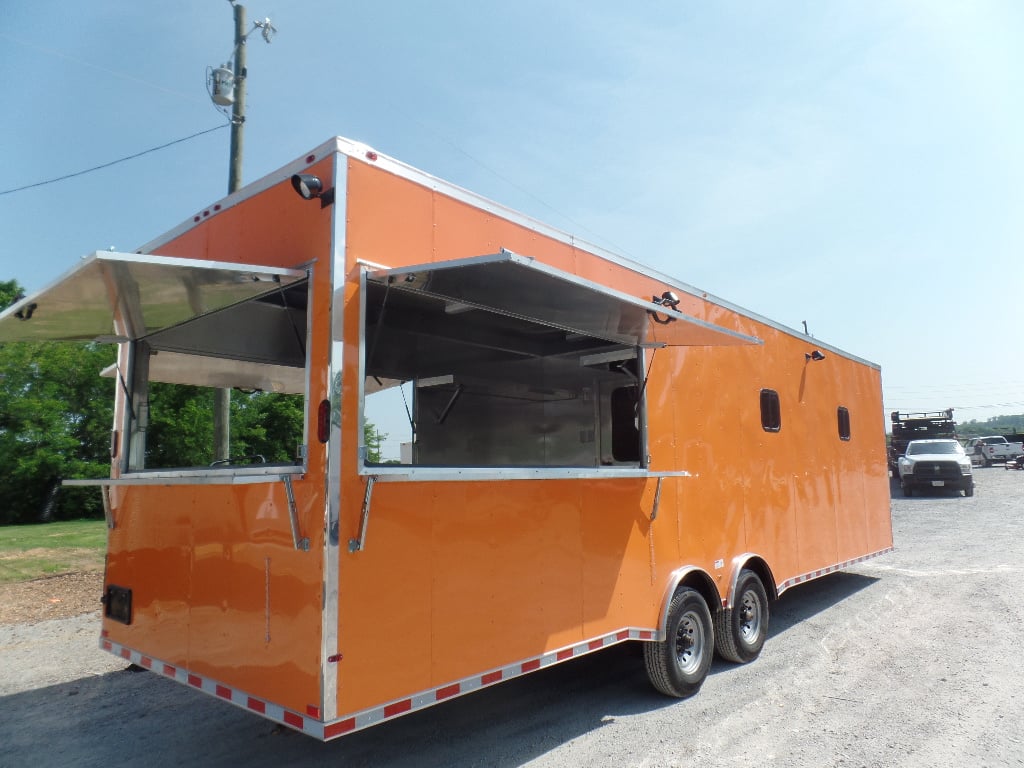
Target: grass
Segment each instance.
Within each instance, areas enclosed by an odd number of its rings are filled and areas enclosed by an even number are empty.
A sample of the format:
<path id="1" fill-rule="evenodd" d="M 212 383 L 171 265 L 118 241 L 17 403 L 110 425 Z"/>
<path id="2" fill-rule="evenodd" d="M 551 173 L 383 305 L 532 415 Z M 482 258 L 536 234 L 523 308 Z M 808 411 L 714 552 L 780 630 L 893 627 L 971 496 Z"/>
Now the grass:
<path id="1" fill-rule="evenodd" d="M 0 527 L 0 583 L 20 582 L 42 577 L 78 571 L 95 570 L 102 568 L 106 539 L 106 529 L 104 520 L 81 520 L 41 524 Z"/>

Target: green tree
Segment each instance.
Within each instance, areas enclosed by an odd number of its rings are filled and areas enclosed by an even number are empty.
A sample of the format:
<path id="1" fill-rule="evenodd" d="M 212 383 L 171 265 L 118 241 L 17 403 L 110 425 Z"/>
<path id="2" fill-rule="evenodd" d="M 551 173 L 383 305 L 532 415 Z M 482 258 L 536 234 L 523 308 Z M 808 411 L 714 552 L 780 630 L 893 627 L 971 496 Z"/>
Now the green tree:
<path id="1" fill-rule="evenodd" d="M 15 302 L 15 301 L 23 292 L 23 290 L 16 280 L 10 280 L 5 282 L 0 281 L 0 311 L 3 310 Z"/>
<path id="2" fill-rule="evenodd" d="M 61 479 L 106 476 L 109 472 L 109 452 L 114 380 L 99 377 L 100 371 L 114 361 L 114 349 L 108 345 L 86 345 L 55 343 L 10 343 L 0 346 L 0 464 L 5 470 L 0 476 L 0 522 L 22 522 L 51 517 L 68 518 L 102 515 L 101 499 L 96 489 L 60 489 Z"/>
<path id="3" fill-rule="evenodd" d="M 109 453 L 114 381 L 99 377 L 100 371 L 114 361 L 115 351 L 111 346 L 52 343 L 19 343 L 0 344 L 0 468 L 0 523 L 23 522 L 53 517 L 66 518 L 102 515 L 102 501 L 96 489 L 60 488 L 61 479 L 106 476 L 109 472 Z M 23 290 L 16 280 L 0 282 L 0 310 L 12 304 Z"/>
<path id="4" fill-rule="evenodd" d="M 372 422 L 366 421 L 363 427 L 364 444 L 366 448 L 366 461 L 369 463 L 378 464 L 382 462 L 382 444 L 388 435 L 380 433 Z"/>

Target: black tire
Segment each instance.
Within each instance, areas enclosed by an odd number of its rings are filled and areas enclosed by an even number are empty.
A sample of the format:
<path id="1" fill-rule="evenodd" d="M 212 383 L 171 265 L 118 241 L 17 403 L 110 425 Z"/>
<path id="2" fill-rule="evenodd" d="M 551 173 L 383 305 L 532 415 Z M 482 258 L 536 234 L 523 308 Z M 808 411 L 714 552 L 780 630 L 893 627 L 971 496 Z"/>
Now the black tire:
<path id="1" fill-rule="evenodd" d="M 743 570 L 740 574 L 736 586 L 733 608 L 719 610 L 715 615 L 715 646 L 719 656 L 728 661 L 739 663 L 747 663 L 753 660 L 760 654 L 766 638 L 770 614 L 767 594 L 759 577 L 751 570 Z"/>
<path id="2" fill-rule="evenodd" d="M 683 586 L 674 595 L 669 607 L 666 623 L 666 640 L 659 642 L 644 643 L 644 659 L 649 679 L 657 690 L 669 696 L 683 698 L 696 694 L 708 674 L 714 655 L 714 631 L 711 614 L 703 597 L 697 591 Z"/>
<path id="3" fill-rule="evenodd" d="M 964 495 L 966 497 L 972 497 L 974 494 L 974 488 L 973 484 L 968 486 L 963 489 Z"/>
<path id="4" fill-rule="evenodd" d="M 913 492 L 912 487 L 906 482 L 901 483 L 903 494 L 906 497 L 913 497 Z"/>

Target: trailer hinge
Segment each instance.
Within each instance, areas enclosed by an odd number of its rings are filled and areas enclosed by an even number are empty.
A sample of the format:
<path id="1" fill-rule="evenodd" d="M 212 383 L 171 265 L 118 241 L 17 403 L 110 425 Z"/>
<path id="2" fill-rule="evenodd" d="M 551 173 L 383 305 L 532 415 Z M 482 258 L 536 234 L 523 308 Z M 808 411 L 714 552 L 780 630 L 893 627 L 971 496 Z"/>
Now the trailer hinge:
<path id="1" fill-rule="evenodd" d="M 296 550 L 308 551 L 310 547 L 309 539 L 301 537 L 299 529 L 297 509 L 292 484 L 292 480 L 290 475 L 282 475 L 281 479 L 285 486 L 289 512 L 293 542 Z"/>
<path id="2" fill-rule="evenodd" d="M 371 474 L 368 478 L 362 507 L 360 525 L 358 538 L 349 540 L 349 552 L 353 553 L 364 550 L 365 546 L 372 493 L 377 476 Z"/>

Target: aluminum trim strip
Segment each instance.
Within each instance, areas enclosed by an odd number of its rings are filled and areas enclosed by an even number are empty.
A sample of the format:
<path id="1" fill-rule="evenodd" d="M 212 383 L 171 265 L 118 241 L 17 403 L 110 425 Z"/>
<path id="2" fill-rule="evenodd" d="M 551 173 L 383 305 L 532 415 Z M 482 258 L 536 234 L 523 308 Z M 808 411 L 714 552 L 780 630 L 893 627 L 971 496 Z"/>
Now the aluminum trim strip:
<path id="1" fill-rule="evenodd" d="M 301 476 L 305 474 L 305 469 L 297 464 L 294 468 L 281 466 L 253 471 L 224 470 L 218 471 L 201 470 L 195 471 L 185 470 L 173 472 L 159 471 L 154 472 L 134 473 L 116 478 L 66 479 L 61 482 L 65 486 L 136 486 L 159 485 L 235 485 L 257 483 L 281 482 L 284 476 Z"/>
<path id="2" fill-rule="evenodd" d="M 609 467 L 605 468 L 535 468 L 513 467 L 443 468 L 376 465 L 359 472 L 362 476 L 373 475 L 377 482 L 449 482 L 472 481 L 523 480 L 600 479 L 639 479 L 673 477 L 693 477 L 691 473 L 685 470 L 653 471 L 642 469 Z"/>

